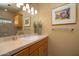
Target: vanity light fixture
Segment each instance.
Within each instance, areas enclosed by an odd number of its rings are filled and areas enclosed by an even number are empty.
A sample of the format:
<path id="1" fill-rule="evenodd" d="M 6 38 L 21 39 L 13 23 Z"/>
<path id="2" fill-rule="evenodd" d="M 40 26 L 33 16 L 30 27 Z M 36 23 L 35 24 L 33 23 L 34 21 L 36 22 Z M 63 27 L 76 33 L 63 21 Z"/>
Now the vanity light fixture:
<path id="1" fill-rule="evenodd" d="M 22 4 L 24 3 L 16 3 L 16 5 L 19 9 L 22 5 L 22 10 L 25 11 L 27 10 L 28 13 L 31 13 L 31 15 L 37 14 L 37 10 L 34 10 L 34 7 L 30 7 L 28 3 L 24 4 L 26 3 Z"/>
<path id="2" fill-rule="evenodd" d="M 24 4 L 22 3 L 18 3 L 15 5 L 19 8 Z"/>
<path id="3" fill-rule="evenodd" d="M 20 7 L 19 3 L 18 2 L 16 5 L 19 9 Z"/>
<path id="4" fill-rule="evenodd" d="M 28 13 L 31 13 L 31 11 L 32 10 L 28 9 Z"/>
<path id="5" fill-rule="evenodd" d="M 28 2 L 26 5 L 26 9 L 30 9 Z"/>
<path id="6" fill-rule="evenodd" d="M 24 5 L 23 7 L 23 11 L 26 11 L 26 7 Z"/>
<path id="7" fill-rule="evenodd" d="M 31 15 L 34 15 L 34 12 L 32 10 Z"/>
<path id="8" fill-rule="evenodd" d="M 31 7 L 31 15 L 34 15 L 34 9 L 35 8 Z"/>
<path id="9" fill-rule="evenodd" d="M 38 13 L 36 9 L 35 12 L 36 15 Z"/>
<path id="10" fill-rule="evenodd" d="M 31 12 L 35 10 L 33 9 L 35 8 L 31 7 Z"/>

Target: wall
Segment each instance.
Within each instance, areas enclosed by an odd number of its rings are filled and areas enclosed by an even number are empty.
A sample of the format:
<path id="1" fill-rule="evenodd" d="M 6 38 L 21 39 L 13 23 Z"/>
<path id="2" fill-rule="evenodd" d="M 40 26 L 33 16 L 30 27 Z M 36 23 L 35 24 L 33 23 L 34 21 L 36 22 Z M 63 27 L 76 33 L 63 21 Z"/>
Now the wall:
<path id="1" fill-rule="evenodd" d="M 77 4 L 77 23 L 76 24 L 64 25 L 52 26 L 51 22 L 52 18 L 52 11 L 53 9 L 63 5 L 65 4 L 54 3 L 56 4 L 39 4 L 39 20 L 42 22 L 43 26 L 43 33 L 45 33 L 49 35 L 49 42 L 48 46 L 49 48 L 49 52 L 48 50 L 49 55 L 55 56 L 59 55 L 57 56 L 62 55 L 62 56 L 65 55 L 69 55 L 67 56 L 72 55 L 79 55 L 79 4 Z M 73 28 L 78 31 L 72 31 L 74 32 L 68 31 L 55 31 L 51 29 L 54 28 Z"/>

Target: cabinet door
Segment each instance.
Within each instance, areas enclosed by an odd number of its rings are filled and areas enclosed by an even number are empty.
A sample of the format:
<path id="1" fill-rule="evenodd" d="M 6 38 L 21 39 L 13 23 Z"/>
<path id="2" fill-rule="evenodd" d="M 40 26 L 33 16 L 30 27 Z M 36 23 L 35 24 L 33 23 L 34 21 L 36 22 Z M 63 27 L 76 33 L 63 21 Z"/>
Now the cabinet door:
<path id="1" fill-rule="evenodd" d="M 39 48 L 39 56 L 47 56 L 48 54 L 48 41 L 49 40 L 45 39 L 41 42 L 43 42 L 41 46 Z"/>
<path id="2" fill-rule="evenodd" d="M 47 56 L 48 54 L 48 48 L 46 48 L 42 51 L 44 52 L 44 56 Z"/>
<path id="3" fill-rule="evenodd" d="M 47 38 L 44 44 L 44 55 L 47 56 L 48 54 L 48 40 Z"/>
<path id="4" fill-rule="evenodd" d="M 48 49 L 46 45 L 44 43 L 41 47 L 40 45 L 39 52 L 39 56 L 46 56 L 48 53 Z"/>
<path id="5" fill-rule="evenodd" d="M 41 46 L 39 48 L 39 56 L 44 56 L 44 48 L 45 47 Z"/>
<path id="6" fill-rule="evenodd" d="M 44 56 L 47 56 L 48 54 L 48 46 L 46 42 L 44 45 L 44 49 L 43 50 Z"/>
<path id="7" fill-rule="evenodd" d="M 38 56 L 39 54 L 39 50 L 37 49 L 31 53 L 30 56 Z"/>
<path id="8" fill-rule="evenodd" d="M 19 26 L 22 27 L 22 15 L 18 15 L 18 18 Z"/>
<path id="9" fill-rule="evenodd" d="M 15 26 L 18 27 L 22 27 L 22 21 L 23 23 L 22 19 L 22 15 L 20 14 L 18 14 L 14 17 L 15 21 Z"/>
<path id="10" fill-rule="evenodd" d="M 29 48 L 27 48 L 15 54 L 15 56 L 28 56 L 29 54 Z"/>
<path id="11" fill-rule="evenodd" d="M 31 54 L 33 52 L 39 48 L 39 44 L 37 43 L 34 44 L 29 47 L 30 51 L 29 53 Z"/>

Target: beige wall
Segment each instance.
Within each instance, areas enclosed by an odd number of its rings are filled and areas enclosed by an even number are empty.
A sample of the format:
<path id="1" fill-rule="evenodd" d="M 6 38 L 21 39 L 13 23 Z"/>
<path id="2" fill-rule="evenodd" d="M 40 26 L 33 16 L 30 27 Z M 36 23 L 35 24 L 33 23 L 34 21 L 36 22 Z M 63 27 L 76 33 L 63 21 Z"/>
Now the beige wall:
<path id="1" fill-rule="evenodd" d="M 48 50 L 49 54 L 50 55 L 79 55 L 79 4 L 77 4 L 77 24 L 65 25 L 52 26 L 51 22 L 52 18 L 52 10 L 57 7 L 64 5 L 65 4 L 60 4 L 57 3 L 53 4 L 39 4 L 39 21 L 40 19 L 43 25 L 43 33 L 47 33 L 49 36 L 49 46 L 48 44 L 49 48 L 49 52 Z M 77 31 L 70 32 L 72 31 L 59 31 L 61 30 L 55 31 L 51 29 L 54 28 L 73 28 Z"/>

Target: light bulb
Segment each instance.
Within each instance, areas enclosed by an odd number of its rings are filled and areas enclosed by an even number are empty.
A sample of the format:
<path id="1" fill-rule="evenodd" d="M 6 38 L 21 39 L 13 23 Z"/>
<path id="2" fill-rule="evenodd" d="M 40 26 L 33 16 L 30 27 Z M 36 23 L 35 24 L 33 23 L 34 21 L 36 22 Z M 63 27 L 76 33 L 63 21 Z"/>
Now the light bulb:
<path id="1" fill-rule="evenodd" d="M 37 10 L 35 10 L 35 14 L 37 14 Z"/>
<path id="2" fill-rule="evenodd" d="M 26 9 L 29 9 L 30 8 L 28 2 L 26 5 Z"/>
<path id="3" fill-rule="evenodd" d="M 16 5 L 19 9 L 20 7 L 19 3 L 18 2 Z"/>
<path id="4" fill-rule="evenodd" d="M 32 10 L 31 15 L 34 15 L 34 11 L 33 12 Z"/>
<path id="5" fill-rule="evenodd" d="M 31 12 L 29 8 L 28 11 L 29 14 Z"/>
<path id="6" fill-rule="evenodd" d="M 31 11 L 34 11 L 34 9 L 35 8 L 31 7 Z"/>
<path id="7" fill-rule="evenodd" d="M 26 7 L 24 5 L 23 7 L 23 11 L 26 11 Z"/>

